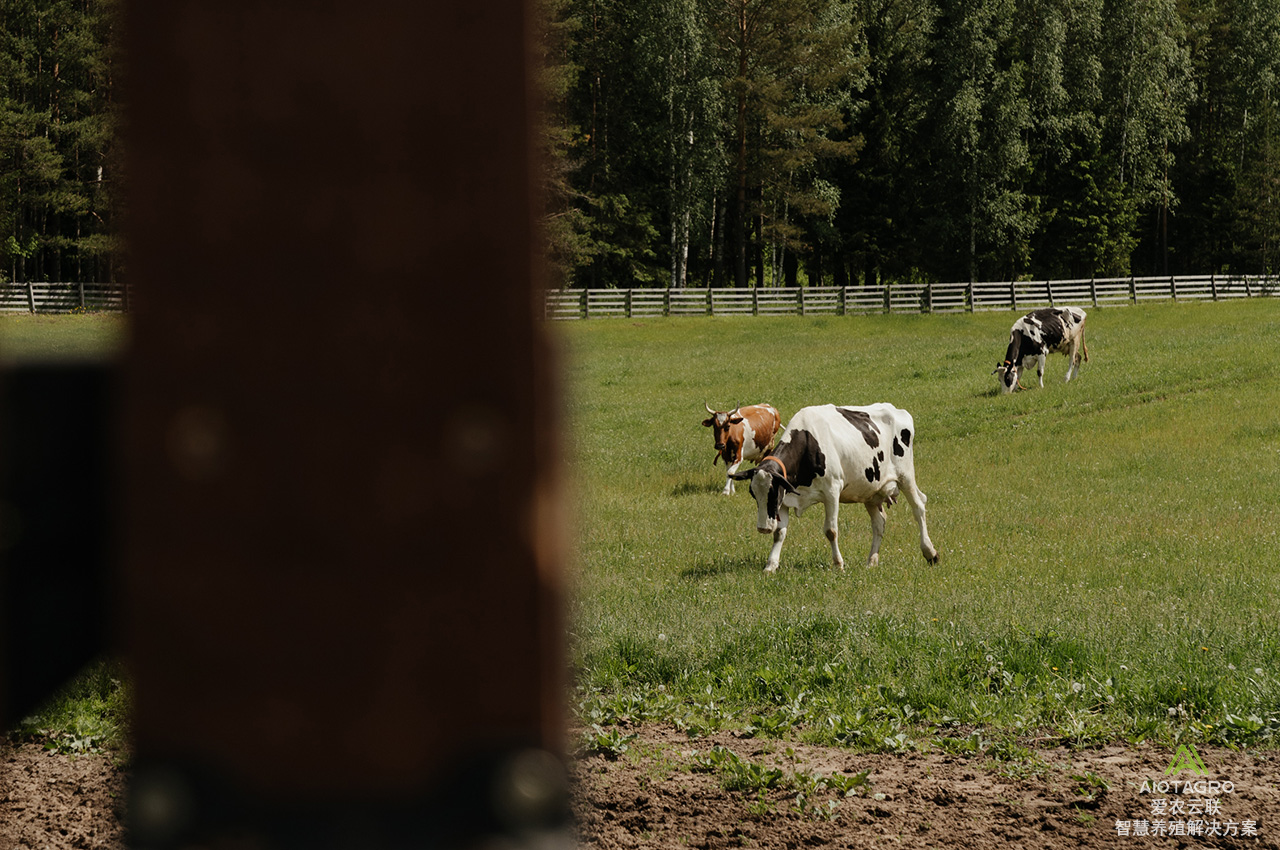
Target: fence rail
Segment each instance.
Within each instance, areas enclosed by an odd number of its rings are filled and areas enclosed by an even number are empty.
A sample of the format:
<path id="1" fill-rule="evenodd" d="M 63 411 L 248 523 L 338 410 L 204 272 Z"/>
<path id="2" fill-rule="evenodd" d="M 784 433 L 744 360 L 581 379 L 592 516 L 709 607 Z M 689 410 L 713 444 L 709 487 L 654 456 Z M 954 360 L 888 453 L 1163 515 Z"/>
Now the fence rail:
<path id="1" fill-rule="evenodd" d="M 130 305 L 131 286 L 123 283 L 8 282 L 0 284 L 0 314 L 11 313 L 64 313 L 77 309 L 94 311 L 127 312 Z"/>
<path id="2" fill-rule="evenodd" d="M 612 289 L 550 290 L 545 293 L 543 314 L 546 319 L 563 320 L 621 317 L 627 318 L 688 315 L 804 315 L 817 314 L 852 315 L 882 313 L 944 313 L 1029 309 L 1058 305 L 1093 306 L 1130 305 L 1154 301 L 1210 301 L 1280 295 L 1280 277 L 1255 275 L 1205 275 L 1185 276 L 1098 278 L 1068 280 L 897 285 L 881 287 L 832 287 L 676 289 Z"/>

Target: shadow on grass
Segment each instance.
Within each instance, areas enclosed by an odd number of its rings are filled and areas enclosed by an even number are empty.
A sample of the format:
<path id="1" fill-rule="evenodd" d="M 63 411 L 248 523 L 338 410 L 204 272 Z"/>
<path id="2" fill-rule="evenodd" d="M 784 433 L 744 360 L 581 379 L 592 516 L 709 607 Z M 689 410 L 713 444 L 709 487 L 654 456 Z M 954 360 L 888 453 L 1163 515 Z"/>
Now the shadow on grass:
<path id="1" fill-rule="evenodd" d="M 681 578 L 693 581 L 698 581 L 724 575 L 757 573 L 767 576 L 764 569 L 769 549 L 769 545 L 763 545 L 758 552 L 747 555 L 717 555 L 684 569 L 680 574 Z M 807 558 L 799 554 L 789 560 L 784 552 L 778 572 L 821 572 L 834 570 L 828 558 Z M 769 543 L 768 538 L 764 538 L 762 542 Z"/>
<path id="2" fill-rule="evenodd" d="M 724 485 L 723 481 L 717 482 L 705 482 L 685 481 L 673 488 L 671 495 L 677 497 L 696 495 L 720 495 Z"/>
<path id="3" fill-rule="evenodd" d="M 768 550 L 763 550 L 759 554 L 747 555 L 717 555 L 684 569 L 679 575 L 684 579 L 698 581 L 730 574 L 763 572 Z"/>

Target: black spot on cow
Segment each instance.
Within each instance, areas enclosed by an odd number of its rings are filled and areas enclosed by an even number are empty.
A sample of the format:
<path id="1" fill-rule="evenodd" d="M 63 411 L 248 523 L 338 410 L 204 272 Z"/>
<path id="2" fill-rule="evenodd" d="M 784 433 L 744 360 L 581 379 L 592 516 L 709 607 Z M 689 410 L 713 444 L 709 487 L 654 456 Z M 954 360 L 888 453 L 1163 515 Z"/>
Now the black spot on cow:
<path id="1" fill-rule="evenodd" d="M 910 430 L 903 428 L 900 433 L 901 438 L 904 445 L 909 448 L 912 440 L 912 434 Z"/>
<path id="2" fill-rule="evenodd" d="M 894 456 L 901 457 L 905 456 L 905 450 L 897 437 L 895 437 L 892 444 Z"/>
<path id="3" fill-rule="evenodd" d="M 802 429 L 793 431 L 786 435 L 773 454 L 786 466 L 789 481 L 794 487 L 811 486 L 816 479 L 826 474 L 826 459 L 817 439 L 811 432 Z"/>
<path id="4" fill-rule="evenodd" d="M 883 461 L 885 457 L 884 452 L 882 449 L 881 451 L 879 451 L 877 456 L 879 461 Z"/>
<path id="5" fill-rule="evenodd" d="M 876 449 L 880 443 L 879 431 L 871 420 L 870 416 L 865 411 L 853 410 L 841 407 L 836 407 L 840 414 L 852 425 L 859 430 L 868 446 Z"/>
<path id="6" fill-rule="evenodd" d="M 873 459 L 873 466 L 863 470 L 868 482 L 875 482 L 881 480 L 881 471 L 878 457 Z"/>

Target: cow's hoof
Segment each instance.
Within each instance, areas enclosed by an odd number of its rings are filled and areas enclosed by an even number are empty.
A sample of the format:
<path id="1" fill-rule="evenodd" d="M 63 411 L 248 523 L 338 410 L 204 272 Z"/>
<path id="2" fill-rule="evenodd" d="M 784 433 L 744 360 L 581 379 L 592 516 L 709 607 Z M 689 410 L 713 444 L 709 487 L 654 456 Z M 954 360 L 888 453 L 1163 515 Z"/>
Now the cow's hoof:
<path id="1" fill-rule="evenodd" d="M 778 564 L 771 564 L 764 567 L 764 572 L 769 573 L 774 573 L 778 568 Z"/>
<path id="2" fill-rule="evenodd" d="M 936 552 L 931 555 L 925 555 L 925 559 L 928 564 L 935 565 L 939 563 L 940 558 L 940 554 Z"/>

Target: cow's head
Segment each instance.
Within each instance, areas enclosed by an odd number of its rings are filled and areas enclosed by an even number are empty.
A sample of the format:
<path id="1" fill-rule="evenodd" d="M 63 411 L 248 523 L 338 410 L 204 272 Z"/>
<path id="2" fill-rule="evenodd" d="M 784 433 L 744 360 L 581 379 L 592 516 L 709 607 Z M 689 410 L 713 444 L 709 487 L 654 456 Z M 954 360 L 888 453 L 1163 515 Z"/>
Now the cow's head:
<path id="1" fill-rule="evenodd" d="M 1020 364 L 1006 360 L 997 365 L 996 369 L 991 373 L 998 377 L 1000 384 L 1000 391 L 1003 393 L 1010 393 L 1019 387 Z"/>
<path id="2" fill-rule="evenodd" d="M 735 473 L 732 477 L 737 480 L 750 480 L 750 491 L 758 506 L 757 528 L 760 533 L 772 533 L 777 530 L 781 511 L 786 510 L 783 501 L 787 494 L 796 494 L 796 489 L 787 481 L 785 473 L 779 462 L 772 458 L 766 458 L 760 465 L 753 469 Z"/>
<path id="3" fill-rule="evenodd" d="M 729 412 L 719 412 L 711 409 L 709 405 L 704 402 L 704 406 L 711 417 L 702 422 L 703 426 L 712 428 L 716 451 L 721 451 L 725 449 L 730 427 L 743 421 L 743 417 L 739 414 L 740 406 Z"/>

